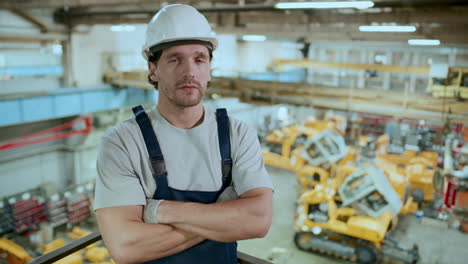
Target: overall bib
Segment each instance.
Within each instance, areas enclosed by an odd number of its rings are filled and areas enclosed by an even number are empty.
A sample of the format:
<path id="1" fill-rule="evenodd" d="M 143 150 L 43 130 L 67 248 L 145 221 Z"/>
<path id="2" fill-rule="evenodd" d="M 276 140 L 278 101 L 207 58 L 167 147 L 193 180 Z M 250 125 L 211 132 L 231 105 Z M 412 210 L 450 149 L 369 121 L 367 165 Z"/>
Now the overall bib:
<path id="1" fill-rule="evenodd" d="M 222 185 L 220 190 L 212 192 L 202 191 L 187 191 L 174 189 L 168 186 L 168 174 L 165 167 L 164 158 L 162 153 L 156 136 L 152 127 L 151 122 L 141 105 L 132 109 L 144 138 L 145 144 L 148 151 L 153 171 L 153 175 L 157 187 L 152 199 L 159 199 L 202 203 L 207 204 L 214 203 L 222 192 L 231 184 L 232 178 L 231 172 L 232 166 L 230 143 L 229 124 L 229 120 L 226 109 L 217 109 L 216 114 L 220 152 L 222 158 L 221 162 L 222 170 Z M 229 243 L 206 240 L 199 244 L 174 255 L 146 262 L 144 263 L 159 264 L 193 264 L 197 263 L 210 264 L 237 264 L 237 242 L 229 242 Z"/>

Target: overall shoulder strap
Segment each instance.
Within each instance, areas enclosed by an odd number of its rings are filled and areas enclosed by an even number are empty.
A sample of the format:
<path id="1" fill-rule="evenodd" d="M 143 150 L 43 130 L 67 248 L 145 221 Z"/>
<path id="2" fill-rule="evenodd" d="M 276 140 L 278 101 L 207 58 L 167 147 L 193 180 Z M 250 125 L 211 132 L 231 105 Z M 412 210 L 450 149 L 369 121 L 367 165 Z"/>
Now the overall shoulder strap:
<path id="1" fill-rule="evenodd" d="M 141 105 L 140 105 L 133 108 L 132 109 L 143 136 L 145 143 L 150 159 L 154 174 L 158 175 L 166 172 L 164 158 L 161 151 L 157 138 L 155 134 L 149 118 L 145 111 Z"/>
<path id="2" fill-rule="evenodd" d="M 221 162 L 223 178 L 223 185 L 220 191 L 222 191 L 231 184 L 232 178 L 231 172 L 233 163 L 231 157 L 230 133 L 229 128 L 229 118 L 227 112 L 225 108 L 221 108 L 216 110 L 217 125 L 218 131 L 219 146 L 221 155 Z"/>

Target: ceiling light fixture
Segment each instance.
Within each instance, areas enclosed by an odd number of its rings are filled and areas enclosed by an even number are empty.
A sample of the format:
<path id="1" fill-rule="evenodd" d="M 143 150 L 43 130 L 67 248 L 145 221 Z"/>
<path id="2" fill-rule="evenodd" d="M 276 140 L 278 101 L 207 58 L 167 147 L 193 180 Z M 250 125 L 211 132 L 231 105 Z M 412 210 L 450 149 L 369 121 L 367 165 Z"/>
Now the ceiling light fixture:
<path id="1" fill-rule="evenodd" d="M 389 25 L 372 25 L 368 26 L 359 26 L 359 30 L 362 32 L 415 32 L 417 27 L 413 26 L 407 26 Z"/>
<path id="2" fill-rule="evenodd" d="M 243 35 L 242 38 L 242 40 L 247 41 L 257 41 L 259 42 L 264 41 L 268 38 L 266 36 L 262 35 Z"/>
<path id="3" fill-rule="evenodd" d="M 440 40 L 426 39 L 410 39 L 409 41 L 408 39 L 408 44 L 411 45 L 417 45 L 432 46 L 436 46 L 440 45 Z"/>
<path id="4" fill-rule="evenodd" d="M 289 2 L 279 3 L 275 4 L 275 8 L 282 9 L 321 9 L 342 8 L 350 8 L 365 9 L 374 6 L 374 3 L 371 1 L 328 1 L 326 2 Z"/>

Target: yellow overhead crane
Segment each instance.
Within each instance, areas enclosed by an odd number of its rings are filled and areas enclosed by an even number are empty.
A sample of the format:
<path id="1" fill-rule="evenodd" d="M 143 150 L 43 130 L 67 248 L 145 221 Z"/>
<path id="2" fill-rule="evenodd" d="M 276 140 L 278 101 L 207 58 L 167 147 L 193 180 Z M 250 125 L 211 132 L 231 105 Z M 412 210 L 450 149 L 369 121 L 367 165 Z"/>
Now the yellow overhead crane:
<path id="1" fill-rule="evenodd" d="M 448 98 L 455 98 L 468 99 L 468 68 L 453 67 L 455 68 L 449 68 L 449 70 L 446 78 L 441 79 L 439 78 L 430 78 L 427 90 L 432 93 L 433 96 L 439 98 L 439 97 Z"/>
<path id="2" fill-rule="evenodd" d="M 325 62 L 313 60 L 303 59 L 274 59 L 272 65 L 273 63 L 273 68 L 278 69 L 286 65 L 290 65 L 305 68 L 321 68 L 336 69 L 359 70 L 382 71 L 387 72 L 402 73 L 411 74 L 428 75 L 430 71 L 430 66 L 407 66 L 395 65 L 373 64 L 357 64 L 345 63 Z"/>
<path id="3" fill-rule="evenodd" d="M 345 63 L 327 62 L 305 59 L 275 59 L 272 63 L 272 68 L 278 70 L 287 65 L 305 68 L 335 69 L 354 70 L 363 70 L 387 72 L 410 74 L 423 75 L 429 76 L 431 70 L 430 66 L 411 66 L 395 65 L 373 64 L 359 64 Z M 440 97 L 449 98 L 453 98 L 468 99 L 468 68 L 454 67 L 450 67 L 446 78 L 435 78 L 429 77 L 427 91 L 431 93 L 433 97 L 440 98 Z"/>

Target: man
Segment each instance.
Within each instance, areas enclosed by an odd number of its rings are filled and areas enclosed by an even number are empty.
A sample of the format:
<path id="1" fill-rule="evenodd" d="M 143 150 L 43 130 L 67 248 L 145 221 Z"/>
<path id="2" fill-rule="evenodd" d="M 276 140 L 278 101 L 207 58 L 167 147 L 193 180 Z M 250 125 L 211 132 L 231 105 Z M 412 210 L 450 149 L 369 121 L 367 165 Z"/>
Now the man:
<path id="1" fill-rule="evenodd" d="M 158 91 L 158 104 L 146 113 L 141 107 L 134 108 L 136 117 L 125 121 L 108 131 L 102 140 L 97 161 L 98 177 L 96 185 L 95 208 L 100 231 L 113 259 L 118 263 L 137 263 L 141 262 L 158 263 L 237 263 L 237 240 L 265 237 L 271 224 L 272 210 L 272 184 L 264 167 L 256 132 L 238 120 L 229 119 L 225 111 L 219 109 L 216 114 L 204 109 L 202 99 L 210 79 L 212 50 L 216 49 L 217 42 L 205 17 L 192 7 L 178 4 L 166 6 L 155 15 L 148 26 L 146 43 L 143 49 L 143 55 L 148 61 L 149 79 Z"/>

